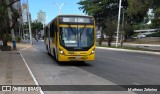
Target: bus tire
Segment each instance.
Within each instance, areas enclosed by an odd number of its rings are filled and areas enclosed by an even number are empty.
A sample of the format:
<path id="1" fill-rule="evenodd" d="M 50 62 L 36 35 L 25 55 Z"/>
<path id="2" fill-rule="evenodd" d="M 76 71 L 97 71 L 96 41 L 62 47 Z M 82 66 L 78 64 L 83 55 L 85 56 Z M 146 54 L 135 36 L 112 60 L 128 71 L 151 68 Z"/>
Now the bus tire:
<path id="1" fill-rule="evenodd" d="M 53 58 L 56 60 L 55 48 L 54 50 L 53 48 Z"/>
<path id="2" fill-rule="evenodd" d="M 87 62 L 83 61 L 80 61 L 80 63 L 85 64 Z"/>
<path id="3" fill-rule="evenodd" d="M 48 54 L 50 54 L 48 49 L 48 45 L 46 45 L 46 49 Z"/>

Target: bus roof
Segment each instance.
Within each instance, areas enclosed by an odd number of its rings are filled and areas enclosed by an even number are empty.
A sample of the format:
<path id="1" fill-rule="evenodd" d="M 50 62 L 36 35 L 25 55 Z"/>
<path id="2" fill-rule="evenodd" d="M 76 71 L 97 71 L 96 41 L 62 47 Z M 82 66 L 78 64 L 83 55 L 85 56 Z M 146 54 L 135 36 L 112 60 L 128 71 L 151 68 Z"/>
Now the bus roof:
<path id="1" fill-rule="evenodd" d="M 67 14 L 69 15 L 65 14 L 67 15 L 57 15 L 60 17 L 64 17 L 62 16 L 67 17 L 73 17 L 71 16 L 78 17 L 92 17 L 94 16 L 82 15 L 77 15 L 69 14 L 71 15 Z"/>

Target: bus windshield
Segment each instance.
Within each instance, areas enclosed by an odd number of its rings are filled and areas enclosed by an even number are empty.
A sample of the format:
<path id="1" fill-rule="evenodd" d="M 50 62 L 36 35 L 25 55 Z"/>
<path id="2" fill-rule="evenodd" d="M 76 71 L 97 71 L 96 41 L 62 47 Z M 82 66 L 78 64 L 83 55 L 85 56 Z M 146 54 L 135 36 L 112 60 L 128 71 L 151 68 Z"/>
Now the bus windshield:
<path id="1" fill-rule="evenodd" d="M 60 27 L 60 43 L 63 47 L 67 48 L 68 46 L 68 48 L 79 49 L 87 48 L 93 46 L 94 42 L 94 35 L 93 28 L 88 28 L 87 26 L 87 29 L 84 25 L 84 27 Z"/>

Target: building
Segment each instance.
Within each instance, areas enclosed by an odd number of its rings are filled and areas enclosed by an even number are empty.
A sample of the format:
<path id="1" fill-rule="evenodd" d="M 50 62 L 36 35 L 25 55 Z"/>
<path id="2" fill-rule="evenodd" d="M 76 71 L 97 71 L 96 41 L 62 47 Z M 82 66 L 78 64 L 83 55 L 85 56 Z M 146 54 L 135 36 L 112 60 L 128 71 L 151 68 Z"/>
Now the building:
<path id="1" fill-rule="evenodd" d="M 21 11 L 22 9 L 22 23 L 23 31 L 22 29 L 23 33 L 23 38 L 24 40 L 29 39 L 29 26 L 28 21 L 31 20 L 29 21 L 33 20 L 31 18 L 31 14 L 30 12 L 28 17 L 28 10 L 27 12 L 28 7 L 27 2 L 26 0 L 22 0 Z"/>
<path id="2" fill-rule="evenodd" d="M 23 23 L 26 23 L 27 21 L 27 4 L 23 3 L 22 4 L 22 17 Z"/>
<path id="3" fill-rule="evenodd" d="M 37 19 L 39 23 L 40 21 L 43 25 L 46 21 L 46 13 L 41 10 L 37 13 Z"/>

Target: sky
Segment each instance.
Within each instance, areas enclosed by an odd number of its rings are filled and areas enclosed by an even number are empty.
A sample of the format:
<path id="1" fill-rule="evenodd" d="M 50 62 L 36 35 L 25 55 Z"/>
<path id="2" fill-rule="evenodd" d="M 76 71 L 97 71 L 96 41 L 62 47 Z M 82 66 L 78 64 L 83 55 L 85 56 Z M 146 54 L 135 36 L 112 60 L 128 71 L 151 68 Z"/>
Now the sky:
<path id="1" fill-rule="evenodd" d="M 78 9 L 79 7 L 80 6 L 76 3 L 80 1 L 81 0 L 28 0 L 29 6 L 29 10 L 31 14 L 32 20 L 35 20 L 37 17 L 37 13 L 41 10 L 45 12 L 46 12 L 46 24 L 48 23 L 58 15 L 59 11 L 59 9 L 57 5 L 56 4 L 56 3 L 60 5 L 64 3 L 64 4 L 61 10 L 61 14 L 77 14 L 84 15 L 86 14 L 82 12 L 84 11 Z"/>

